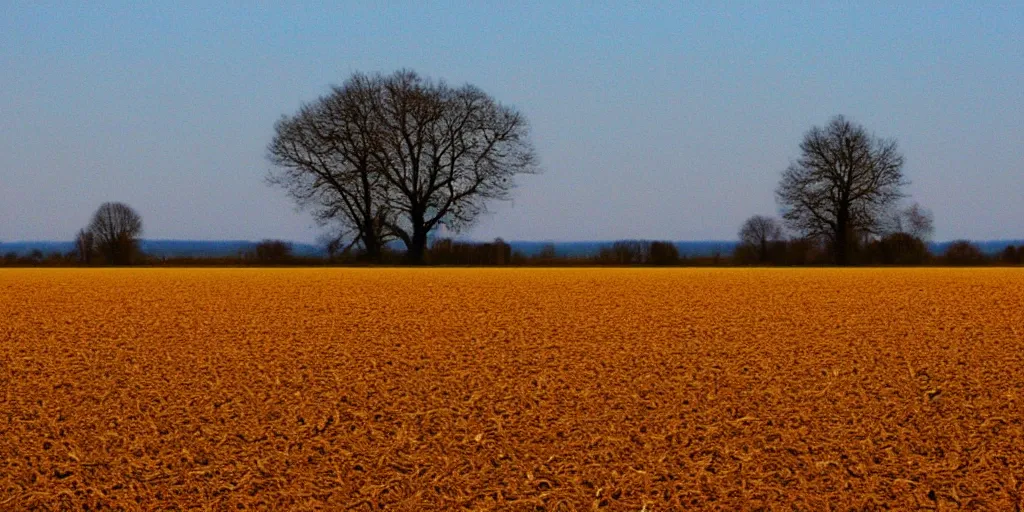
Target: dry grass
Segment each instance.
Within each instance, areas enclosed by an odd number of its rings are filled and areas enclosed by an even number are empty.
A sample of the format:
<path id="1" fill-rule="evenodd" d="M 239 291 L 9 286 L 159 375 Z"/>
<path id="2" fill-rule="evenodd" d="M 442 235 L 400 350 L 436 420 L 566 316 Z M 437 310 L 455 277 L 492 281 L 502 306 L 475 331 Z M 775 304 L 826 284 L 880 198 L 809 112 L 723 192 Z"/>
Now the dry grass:
<path id="1" fill-rule="evenodd" d="M 1024 455 L 1024 271 L 1011 269 L 815 270 L 498 269 L 200 270 L 0 270 L 0 510 L 122 508 L 432 510 L 473 509 L 531 510 L 834 509 L 916 508 L 1013 510 L 1023 505 Z"/>

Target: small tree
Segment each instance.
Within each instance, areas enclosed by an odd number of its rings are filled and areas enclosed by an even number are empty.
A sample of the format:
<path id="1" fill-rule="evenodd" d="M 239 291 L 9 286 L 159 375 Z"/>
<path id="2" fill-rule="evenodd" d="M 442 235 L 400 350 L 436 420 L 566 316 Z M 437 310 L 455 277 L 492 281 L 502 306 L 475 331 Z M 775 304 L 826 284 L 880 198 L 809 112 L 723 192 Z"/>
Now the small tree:
<path id="1" fill-rule="evenodd" d="M 598 259 L 601 263 L 621 265 L 641 264 L 648 262 L 650 251 L 650 245 L 647 241 L 631 240 L 621 240 L 615 242 L 609 247 L 604 247 L 599 250 Z"/>
<path id="2" fill-rule="evenodd" d="M 328 262 L 334 263 L 338 258 L 348 255 L 351 250 L 359 240 L 357 237 L 350 242 L 345 244 L 346 233 L 327 233 L 318 237 L 318 244 L 324 248 L 328 258 Z M 366 260 L 374 261 L 378 258 L 367 255 Z"/>
<path id="3" fill-rule="evenodd" d="M 138 244 L 142 231 L 142 221 L 140 216 L 129 206 L 123 203 L 115 202 L 108 202 L 101 205 L 94 215 L 89 227 L 96 248 L 104 258 L 107 264 L 120 265 L 130 265 L 138 254 Z"/>
<path id="4" fill-rule="evenodd" d="M 782 239 L 783 233 L 783 229 L 781 223 L 776 219 L 760 215 L 755 215 L 745 221 L 739 232 L 739 238 L 742 245 L 746 245 L 754 248 L 757 254 L 757 261 L 764 264 L 770 260 L 770 251 L 772 244 Z"/>
<path id="5" fill-rule="evenodd" d="M 865 246 L 868 260 L 876 263 L 906 265 L 913 265 L 925 263 L 930 256 L 927 246 L 927 242 L 931 237 L 934 230 L 934 219 L 932 213 L 916 202 L 907 208 L 896 210 L 882 226 L 880 238 L 873 239 L 870 232 L 865 232 Z"/>
<path id="6" fill-rule="evenodd" d="M 905 221 L 905 226 L 901 230 L 923 242 L 930 239 L 934 231 L 934 217 L 931 211 L 921 207 L 918 203 L 914 203 L 902 212 L 902 216 Z"/>

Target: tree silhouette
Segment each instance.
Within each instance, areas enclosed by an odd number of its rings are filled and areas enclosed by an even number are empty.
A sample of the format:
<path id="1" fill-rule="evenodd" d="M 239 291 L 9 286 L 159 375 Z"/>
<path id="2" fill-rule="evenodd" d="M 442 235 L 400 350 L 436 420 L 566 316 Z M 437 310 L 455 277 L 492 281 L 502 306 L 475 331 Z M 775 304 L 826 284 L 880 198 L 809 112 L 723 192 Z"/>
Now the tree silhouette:
<path id="1" fill-rule="evenodd" d="M 337 223 L 341 234 L 349 233 L 364 248 L 368 261 L 379 261 L 383 247 L 390 237 L 386 222 L 388 185 L 384 175 L 377 166 L 381 159 L 380 127 L 374 107 L 381 88 L 380 80 L 356 73 L 340 87 L 334 87 L 330 94 L 302 107 L 294 116 L 282 118 L 275 126 L 275 136 L 268 147 L 268 157 L 279 169 L 268 176 L 269 183 L 284 188 L 299 206 L 313 210 L 314 217 L 322 225 Z"/>
<path id="2" fill-rule="evenodd" d="M 879 232 L 885 211 L 902 196 L 901 188 L 908 183 L 903 179 L 902 168 L 904 161 L 894 140 L 881 139 L 869 134 L 862 126 L 853 123 L 841 116 L 836 116 L 826 127 L 814 127 L 805 136 L 800 146 L 802 156 L 784 171 L 776 193 L 785 220 L 791 228 L 807 237 L 824 239 L 830 246 L 836 264 L 847 265 L 858 234 Z"/>
<path id="3" fill-rule="evenodd" d="M 108 202 L 102 204 L 95 213 L 89 226 L 89 231 L 92 235 L 96 248 L 103 257 L 107 264 L 118 265 L 130 265 L 138 254 L 138 240 L 142 233 L 142 221 L 140 216 L 128 205 L 118 202 Z"/>
<path id="4" fill-rule="evenodd" d="M 776 219 L 760 215 L 756 215 L 747 219 L 742 226 L 739 232 L 739 238 L 742 243 L 756 249 L 758 256 L 758 262 L 764 263 L 770 260 L 770 248 L 772 244 L 781 240 L 783 236 L 783 229 L 781 223 Z"/>
<path id="5" fill-rule="evenodd" d="M 406 244 L 408 260 L 412 263 L 422 263 L 429 233 L 442 225 L 454 233 L 472 224 L 490 200 L 509 198 L 515 175 L 536 172 L 536 157 L 528 138 L 528 127 L 525 117 L 515 109 L 501 104 L 472 84 L 454 88 L 443 82 L 430 81 L 411 71 L 400 71 L 380 79 L 382 90 L 376 109 L 381 129 L 378 139 L 382 147 L 379 165 L 391 186 L 387 195 L 389 208 L 398 215 L 389 218 L 391 230 Z"/>
<path id="6" fill-rule="evenodd" d="M 489 201 L 509 198 L 515 174 L 536 172 L 536 158 L 528 137 L 528 126 L 524 116 L 516 110 L 499 103 L 475 86 L 450 87 L 447 83 L 430 81 L 411 71 L 402 70 L 390 75 L 355 75 L 329 95 L 303 107 L 297 115 L 278 121 L 275 137 L 269 147 L 270 160 L 281 170 L 270 175 L 270 182 L 285 188 L 300 206 L 313 208 L 317 219 L 323 222 L 338 221 L 354 231 L 374 260 L 390 236 L 404 241 L 410 263 L 423 263 L 429 233 L 443 225 L 453 233 L 473 223 Z"/>

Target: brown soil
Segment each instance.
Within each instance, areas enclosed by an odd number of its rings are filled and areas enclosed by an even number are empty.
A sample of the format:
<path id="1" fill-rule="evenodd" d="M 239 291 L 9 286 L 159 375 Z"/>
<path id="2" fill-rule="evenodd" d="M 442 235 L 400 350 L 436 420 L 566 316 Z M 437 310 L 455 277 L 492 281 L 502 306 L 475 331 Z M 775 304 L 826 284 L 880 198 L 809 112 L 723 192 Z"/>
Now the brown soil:
<path id="1" fill-rule="evenodd" d="M 751 510 L 1016 509 L 1024 505 L 1024 271 L 1009 269 L 945 270 L 364 269 L 220 270 L 147 269 L 139 270 L 0 270 L 0 509 L 533 510 Z"/>

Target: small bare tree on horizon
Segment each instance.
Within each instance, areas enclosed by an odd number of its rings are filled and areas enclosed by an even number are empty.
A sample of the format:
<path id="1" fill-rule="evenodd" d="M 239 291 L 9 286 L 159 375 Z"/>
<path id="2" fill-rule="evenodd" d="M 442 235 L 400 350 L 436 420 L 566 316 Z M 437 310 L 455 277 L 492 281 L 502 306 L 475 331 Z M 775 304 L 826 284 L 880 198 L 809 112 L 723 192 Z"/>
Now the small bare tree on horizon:
<path id="1" fill-rule="evenodd" d="M 800 145 L 801 156 L 784 171 L 776 193 L 783 217 L 790 228 L 806 237 L 824 239 L 830 247 L 836 264 L 845 265 L 851 263 L 851 253 L 861 233 L 879 233 L 886 211 L 903 196 L 901 188 L 907 184 L 903 177 L 902 169 L 904 161 L 895 140 L 878 138 L 868 133 L 864 127 L 837 115 L 824 127 L 814 127 L 806 133 Z"/>
<path id="2" fill-rule="evenodd" d="M 741 243 L 756 248 L 759 262 L 764 263 L 769 260 L 771 244 L 782 239 L 784 231 L 780 222 L 774 218 L 760 215 L 756 215 L 747 219 L 742 226 L 739 232 L 739 238 Z"/>
<path id="3" fill-rule="evenodd" d="M 930 239 L 934 231 L 934 217 L 931 211 L 923 207 L 916 202 L 908 207 L 899 211 L 896 216 L 895 228 L 896 232 L 901 232 L 906 233 L 915 238 L 922 241 L 926 241 Z"/>
<path id="4" fill-rule="evenodd" d="M 101 205 L 95 213 L 89 226 L 88 230 L 91 234 L 97 250 L 104 258 L 105 263 L 115 265 L 128 265 L 132 263 L 138 252 L 138 242 L 142 232 L 142 220 L 136 211 L 126 204 L 118 202 L 106 202 Z"/>

